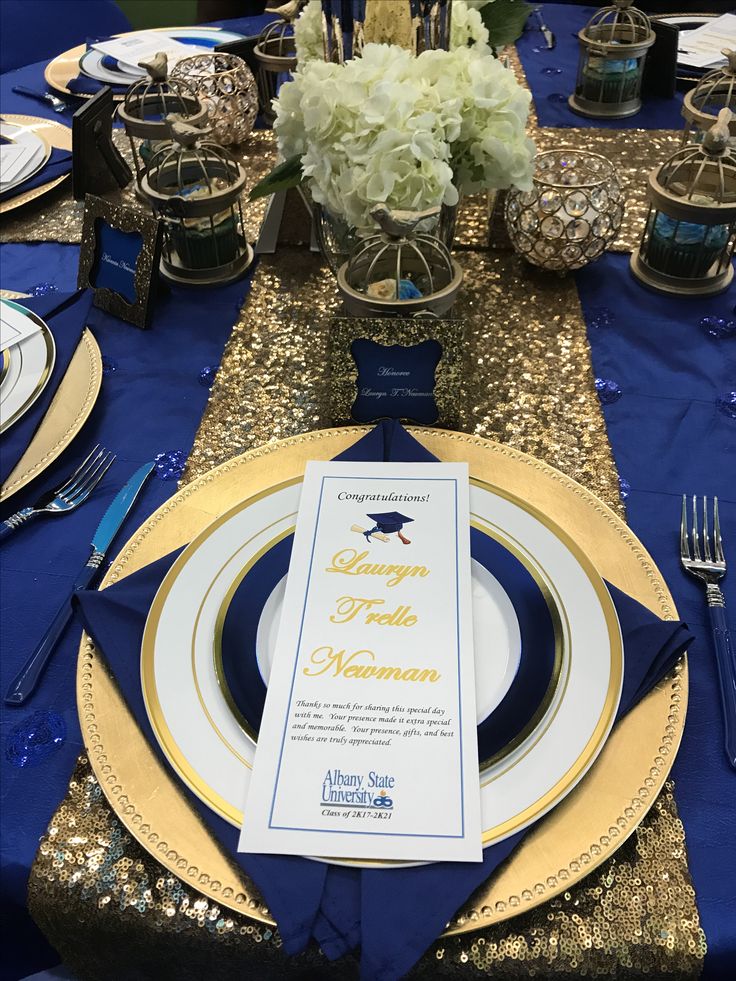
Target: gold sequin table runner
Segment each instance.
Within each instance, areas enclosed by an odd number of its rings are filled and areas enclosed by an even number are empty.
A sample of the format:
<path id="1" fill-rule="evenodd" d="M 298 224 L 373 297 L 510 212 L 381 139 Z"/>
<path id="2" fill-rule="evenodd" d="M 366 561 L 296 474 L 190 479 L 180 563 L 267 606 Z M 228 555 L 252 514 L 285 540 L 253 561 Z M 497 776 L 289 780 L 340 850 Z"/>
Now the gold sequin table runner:
<path id="1" fill-rule="evenodd" d="M 126 831 L 112 811 L 85 757 L 80 757 L 67 793 L 43 838 L 30 877 L 28 902 L 33 917 L 79 979 L 240 978 L 358 978 L 358 962 L 352 955 L 330 964 L 314 946 L 297 958 L 284 958 L 278 932 L 221 907 L 166 871 Z M 458 224 L 458 246 L 473 250 L 472 261 L 464 260 L 465 280 L 455 314 L 467 320 L 471 382 L 458 427 L 539 457 L 578 480 L 622 514 L 617 475 L 593 381 L 585 326 L 574 281 L 540 274 L 506 251 L 488 250 L 488 203 L 484 197 L 467 200 Z M 569 891 L 504 923 L 483 927 L 483 911 L 470 899 L 458 916 L 478 922 L 478 931 L 438 940 L 411 972 L 410 978 L 478 977 L 513 978 L 639 977 L 696 978 L 706 951 L 688 867 L 683 829 L 669 782 L 640 825 L 615 855 Z M 284 247 L 273 257 L 261 257 L 247 300 L 235 324 L 189 459 L 185 482 L 257 444 L 330 425 L 327 344 L 329 320 L 339 307 L 334 280 L 320 261 L 305 248 Z M 679 136 L 669 131 L 540 129 L 532 133 L 540 147 L 580 144 L 609 156 L 619 168 L 630 191 L 627 217 L 615 247 L 630 251 L 642 225 L 644 174 L 676 145 Z M 3 224 L 2 240 L 78 240 L 79 207 L 65 206 Z M 270 134 L 261 134 L 249 157 L 253 182 L 268 168 L 273 152 Z M 255 226 L 263 211 L 252 211 Z"/>

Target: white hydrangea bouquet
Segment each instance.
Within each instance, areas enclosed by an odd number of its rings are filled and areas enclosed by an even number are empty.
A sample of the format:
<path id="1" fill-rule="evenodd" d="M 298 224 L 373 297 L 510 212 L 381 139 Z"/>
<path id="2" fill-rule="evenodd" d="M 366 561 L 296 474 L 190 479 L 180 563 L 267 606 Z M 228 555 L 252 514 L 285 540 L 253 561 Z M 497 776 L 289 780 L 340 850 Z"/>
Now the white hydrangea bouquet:
<path id="1" fill-rule="evenodd" d="M 378 206 L 414 211 L 457 203 L 460 194 L 512 187 L 530 190 L 535 146 L 524 134 L 531 95 L 494 56 L 478 5 L 469 0 L 453 0 L 451 51 L 429 49 L 416 57 L 398 45 L 366 44 L 361 55 L 340 65 L 321 61 L 321 28 L 318 48 L 312 10 L 320 11 L 319 0 L 312 0 L 295 24 L 299 64 L 292 81 L 283 84 L 274 105 L 276 116 L 274 128 L 283 162 L 253 191 L 253 197 L 306 182 L 315 201 L 360 233 L 375 229 L 370 213 Z"/>

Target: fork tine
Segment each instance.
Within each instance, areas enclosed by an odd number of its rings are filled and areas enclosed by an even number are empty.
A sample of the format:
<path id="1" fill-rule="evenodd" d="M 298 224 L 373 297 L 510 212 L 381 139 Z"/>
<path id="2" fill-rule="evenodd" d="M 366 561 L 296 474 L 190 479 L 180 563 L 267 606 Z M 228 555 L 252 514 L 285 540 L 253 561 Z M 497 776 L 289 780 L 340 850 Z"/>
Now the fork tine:
<path id="1" fill-rule="evenodd" d="M 76 477 L 71 486 L 66 488 L 64 492 L 65 497 L 73 496 L 77 491 L 81 485 L 104 457 L 107 451 L 103 448 L 100 448 L 92 460 L 87 464 L 82 472 Z"/>
<path id="2" fill-rule="evenodd" d="M 70 491 L 77 479 L 85 469 L 92 458 L 100 449 L 100 445 L 98 443 L 79 466 L 67 479 L 64 483 L 55 490 L 55 495 L 61 495 Z"/>
<path id="3" fill-rule="evenodd" d="M 720 527 L 718 505 L 718 498 L 714 497 L 714 536 L 715 558 L 717 562 L 725 563 Z"/>
<path id="4" fill-rule="evenodd" d="M 693 515 L 693 523 L 692 534 L 694 559 L 697 561 L 702 561 L 698 536 L 697 504 L 697 500 L 694 494 L 692 499 Z"/>
<path id="5" fill-rule="evenodd" d="M 690 556 L 688 543 L 687 524 L 686 501 L 686 496 L 684 493 L 682 496 L 681 523 L 680 530 L 680 542 L 681 560 L 689 560 Z"/>
<path id="6" fill-rule="evenodd" d="M 100 461 L 95 468 L 95 470 L 88 475 L 83 483 L 74 493 L 71 498 L 71 502 L 75 506 L 83 502 L 92 492 L 114 461 L 115 455 L 107 453 Z"/>
<path id="7" fill-rule="evenodd" d="M 703 531 L 704 553 L 706 562 L 711 562 L 712 558 L 710 546 L 708 522 L 708 500 L 705 495 L 703 498 Z"/>

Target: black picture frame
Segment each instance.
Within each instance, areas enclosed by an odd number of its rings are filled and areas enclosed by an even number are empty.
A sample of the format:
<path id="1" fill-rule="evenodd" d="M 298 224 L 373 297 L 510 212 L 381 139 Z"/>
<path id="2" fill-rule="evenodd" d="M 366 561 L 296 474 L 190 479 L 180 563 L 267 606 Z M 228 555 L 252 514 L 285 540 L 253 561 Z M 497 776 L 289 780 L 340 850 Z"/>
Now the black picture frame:
<path id="1" fill-rule="evenodd" d="M 134 178 L 131 169 L 112 141 L 113 116 L 116 108 L 111 87 L 105 85 L 94 97 L 74 113 L 72 120 L 72 192 L 75 200 L 83 200 L 88 193 L 97 195 L 126 186 Z"/>
<path id="2" fill-rule="evenodd" d="M 85 202 L 77 288 L 92 288 L 94 305 L 143 329 L 149 326 L 159 281 L 159 266 L 163 229 L 160 221 L 145 213 L 118 205 L 92 195 L 86 195 Z"/>

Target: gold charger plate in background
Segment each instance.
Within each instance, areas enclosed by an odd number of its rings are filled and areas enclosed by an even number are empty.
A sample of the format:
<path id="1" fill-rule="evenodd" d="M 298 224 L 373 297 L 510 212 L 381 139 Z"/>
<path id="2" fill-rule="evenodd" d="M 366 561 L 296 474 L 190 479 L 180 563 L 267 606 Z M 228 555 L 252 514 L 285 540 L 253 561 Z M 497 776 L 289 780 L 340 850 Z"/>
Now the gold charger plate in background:
<path id="1" fill-rule="evenodd" d="M 681 739 L 687 698 L 687 669 L 684 663 L 638 704 L 614 730 L 599 758 L 575 790 L 531 831 L 496 876 L 478 890 L 447 928 L 449 934 L 470 931 L 524 912 L 565 890 L 610 856 L 634 830 L 662 789 Z M 254 887 L 212 839 L 186 801 L 181 784 L 160 761 L 139 730 L 90 638 L 83 634 L 77 672 L 77 698 L 83 736 L 95 774 L 116 815 L 136 840 L 170 871 L 218 903 L 265 923 L 274 922 Z M 412 427 L 408 430 L 441 461 L 468 461 L 471 475 L 521 497 L 550 517 L 595 559 L 600 574 L 665 619 L 677 617 L 672 597 L 652 560 L 624 523 L 590 492 L 552 467 L 508 447 L 470 435 Z M 308 459 L 330 460 L 367 432 L 369 427 L 348 427 L 305 434 L 251 450 L 191 482 L 155 512 L 126 544 L 104 577 L 101 589 L 190 541 L 210 523 L 238 502 L 281 481 L 302 475 Z"/>
<path id="2" fill-rule="evenodd" d="M 53 147 L 72 151 L 72 132 L 71 128 L 56 121 L 30 115 L 12 114 L 3 113 L 3 118 L 6 122 L 21 126 L 41 136 Z M 70 176 L 71 172 L 25 192 L 20 193 L 0 203 L 0 214 L 4 214 L 30 202 L 54 189 Z"/>
<path id="3" fill-rule="evenodd" d="M 92 410 L 100 390 L 102 378 L 102 360 L 99 346 L 89 329 L 85 329 L 52 401 L 29 446 L 0 489 L 0 502 L 5 501 L 46 469 L 63 451 L 79 432 Z M 22 299 L 28 295 L 8 290 L 0 290 L 0 296 L 7 299 Z"/>

